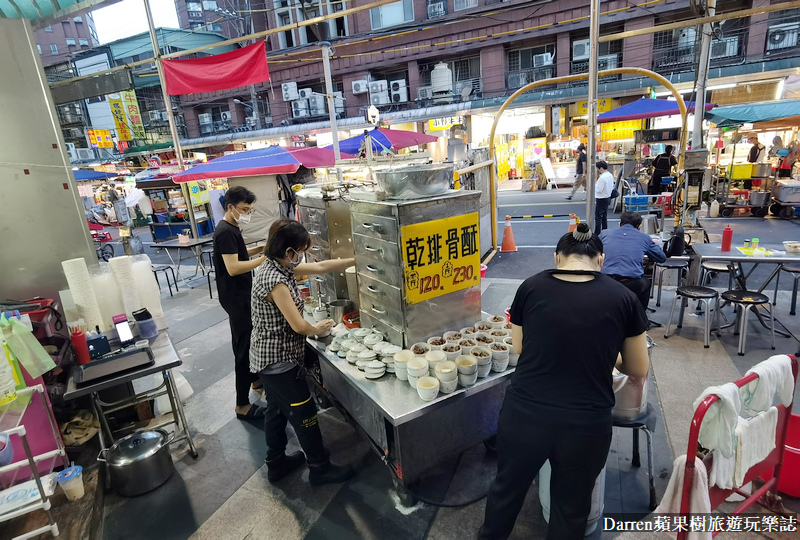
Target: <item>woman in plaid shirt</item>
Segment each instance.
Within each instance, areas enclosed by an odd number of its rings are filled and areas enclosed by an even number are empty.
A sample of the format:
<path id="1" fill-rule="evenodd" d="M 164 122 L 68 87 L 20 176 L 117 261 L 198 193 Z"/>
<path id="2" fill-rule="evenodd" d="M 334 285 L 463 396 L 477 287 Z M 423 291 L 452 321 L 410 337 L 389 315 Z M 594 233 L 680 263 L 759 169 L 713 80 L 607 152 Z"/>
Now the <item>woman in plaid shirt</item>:
<path id="1" fill-rule="evenodd" d="M 356 263 L 353 258 L 322 261 L 313 263 L 302 263 L 302 255 L 311 245 L 310 235 L 298 221 L 282 219 L 271 226 L 265 251 L 266 261 L 255 273 L 252 289 L 252 329 L 250 352 L 250 371 L 258 374 L 266 390 L 268 398 L 265 416 L 265 430 L 268 449 L 266 460 L 269 481 L 276 482 L 307 461 L 309 469 L 309 482 L 314 485 L 343 482 L 353 476 L 354 471 L 351 466 L 342 467 L 331 464 L 328 451 L 324 447 L 318 424 L 316 406 L 311 396 L 301 368 L 304 358 L 306 337 L 323 335 L 330 331 L 334 324 L 329 318 L 313 326 L 303 318 L 303 301 L 297 287 L 295 276 L 343 271 Z M 287 439 L 285 429 L 288 421 L 293 427 L 303 451 L 285 455 Z"/>

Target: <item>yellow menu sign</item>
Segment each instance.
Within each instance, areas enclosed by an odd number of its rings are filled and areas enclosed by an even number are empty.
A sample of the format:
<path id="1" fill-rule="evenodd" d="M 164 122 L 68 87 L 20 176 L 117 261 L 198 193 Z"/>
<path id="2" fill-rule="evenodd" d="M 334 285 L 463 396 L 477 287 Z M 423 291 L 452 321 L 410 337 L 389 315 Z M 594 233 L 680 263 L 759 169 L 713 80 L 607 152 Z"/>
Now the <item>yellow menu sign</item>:
<path id="1" fill-rule="evenodd" d="M 404 276 L 407 304 L 414 304 L 474 286 L 480 282 L 479 213 L 468 214 L 401 227 L 401 247 L 404 265 Z"/>
<path id="2" fill-rule="evenodd" d="M 115 124 L 117 137 L 121 141 L 132 141 L 132 136 L 131 131 L 128 125 L 122 98 L 119 94 L 109 94 L 107 98 Z"/>

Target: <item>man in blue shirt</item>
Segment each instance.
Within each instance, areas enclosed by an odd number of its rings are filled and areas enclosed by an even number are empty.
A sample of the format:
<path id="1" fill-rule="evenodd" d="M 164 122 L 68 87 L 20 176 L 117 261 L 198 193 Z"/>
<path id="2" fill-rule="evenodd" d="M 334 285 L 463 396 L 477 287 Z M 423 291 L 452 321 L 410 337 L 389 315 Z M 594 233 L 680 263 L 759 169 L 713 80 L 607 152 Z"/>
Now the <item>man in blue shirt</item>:
<path id="1" fill-rule="evenodd" d="M 648 305 L 650 284 L 648 279 L 644 277 L 643 259 L 645 255 L 655 262 L 666 262 L 666 255 L 660 246 L 654 242 L 650 236 L 638 230 L 643 220 L 638 213 L 625 210 L 621 215 L 619 228 L 614 230 L 606 229 L 600 234 L 600 238 L 603 243 L 605 259 L 602 269 L 602 273 L 606 274 L 629 288 L 637 297 L 646 311 Z"/>

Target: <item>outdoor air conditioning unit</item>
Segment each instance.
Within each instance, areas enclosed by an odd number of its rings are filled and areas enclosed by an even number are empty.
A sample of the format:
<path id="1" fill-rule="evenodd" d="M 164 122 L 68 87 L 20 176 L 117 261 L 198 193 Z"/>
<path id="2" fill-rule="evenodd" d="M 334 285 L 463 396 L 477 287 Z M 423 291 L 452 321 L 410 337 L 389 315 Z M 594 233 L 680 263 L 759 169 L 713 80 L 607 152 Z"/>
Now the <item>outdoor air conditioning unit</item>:
<path id="1" fill-rule="evenodd" d="M 711 46 L 711 51 L 710 55 L 712 59 L 733 57 L 738 55 L 739 47 L 739 36 L 733 36 L 719 41 L 713 40 Z"/>
<path id="2" fill-rule="evenodd" d="M 673 34 L 674 38 L 678 43 L 678 47 L 682 49 L 685 48 L 694 48 L 696 43 L 696 28 L 692 27 L 687 27 L 685 28 L 675 29 Z"/>
<path id="3" fill-rule="evenodd" d="M 77 156 L 77 160 L 86 161 L 95 159 L 94 149 L 90 148 L 76 148 Z"/>
<path id="4" fill-rule="evenodd" d="M 370 94 L 376 94 L 388 91 L 388 84 L 386 80 L 380 80 L 378 81 L 373 81 L 369 83 L 369 90 Z"/>
<path id="5" fill-rule="evenodd" d="M 369 85 L 368 81 L 364 80 L 357 80 L 352 82 L 352 93 L 355 95 L 364 94 L 369 91 Z"/>
<path id="6" fill-rule="evenodd" d="M 430 99 L 433 97 L 433 91 L 431 86 L 417 87 L 417 100 Z"/>
<path id="7" fill-rule="evenodd" d="M 777 51 L 796 47 L 798 43 L 798 34 L 800 31 L 800 23 L 794 22 L 775 25 L 768 27 L 767 32 L 767 51 Z"/>
<path id="8" fill-rule="evenodd" d="M 167 111 L 162 111 L 161 114 L 161 119 L 168 122 L 169 120 L 169 112 Z"/>
<path id="9" fill-rule="evenodd" d="M 546 53 L 542 54 L 538 54 L 533 56 L 533 61 L 534 67 L 539 67 L 548 66 L 553 64 L 553 55 L 550 53 Z"/>
<path id="10" fill-rule="evenodd" d="M 299 99 L 308 99 L 312 96 L 313 92 L 314 91 L 310 88 L 305 88 L 303 89 L 298 89 Z"/>
<path id="11" fill-rule="evenodd" d="M 221 121 L 224 122 L 230 122 L 232 118 L 230 111 L 224 111 L 222 112 L 221 113 Z"/>
<path id="12" fill-rule="evenodd" d="M 161 121 L 162 119 L 161 111 L 149 111 L 149 117 L 151 121 Z"/>
<path id="13" fill-rule="evenodd" d="M 71 161 L 77 161 L 77 153 L 76 148 L 74 143 L 67 142 L 66 145 L 67 152 Z"/>
<path id="14" fill-rule="evenodd" d="M 390 103 L 390 97 L 387 89 L 383 91 L 378 93 L 370 93 L 370 103 L 375 106 L 386 105 Z"/>
<path id="15" fill-rule="evenodd" d="M 573 61 L 577 61 L 588 60 L 590 56 L 590 48 L 591 44 L 590 39 L 584 39 L 582 40 L 577 40 L 572 43 L 572 51 Z"/>
<path id="16" fill-rule="evenodd" d="M 390 91 L 394 92 L 399 91 L 407 87 L 405 79 L 401 79 L 403 80 L 395 80 L 390 82 Z"/>
<path id="17" fill-rule="evenodd" d="M 598 58 L 598 70 L 605 70 L 616 69 L 618 65 L 618 58 L 616 54 L 610 55 L 602 56 Z"/>
<path id="18" fill-rule="evenodd" d="M 391 94 L 391 99 L 392 103 L 404 103 L 408 101 L 408 90 L 405 86 L 397 90 L 393 90 Z"/>
<path id="19" fill-rule="evenodd" d="M 199 114 L 198 117 L 199 124 L 202 125 L 212 124 L 212 114 L 210 113 L 206 113 L 202 114 Z"/>
<path id="20" fill-rule="evenodd" d="M 528 83 L 526 73 L 513 73 L 508 75 L 508 89 L 515 89 L 520 88 Z"/>
<path id="21" fill-rule="evenodd" d="M 296 82 L 289 82 L 281 84 L 283 101 L 292 101 L 298 99 L 299 96 Z"/>
<path id="22" fill-rule="evenodd" d="M 345 102 L 343 92 L 335 91 L 334 94 L 334 102 L 335 112 L 338 114 L 343 114 L 345 111 Z"/>
<path id="23" fill-rule="evenodd" d="M 325 104 L 326 106 L 326 98 L 322 95 L 316 94 L 308 97 L 308 102 L 309 112 L 310 116 L 323 116 L 327 114 Z"/>
<path id="24" fill-rule="evenodd" d="M 304 99 L 292 101 L 292 114 L 293 118 L 300 118 L 308 116 L 308 100 Z"/>

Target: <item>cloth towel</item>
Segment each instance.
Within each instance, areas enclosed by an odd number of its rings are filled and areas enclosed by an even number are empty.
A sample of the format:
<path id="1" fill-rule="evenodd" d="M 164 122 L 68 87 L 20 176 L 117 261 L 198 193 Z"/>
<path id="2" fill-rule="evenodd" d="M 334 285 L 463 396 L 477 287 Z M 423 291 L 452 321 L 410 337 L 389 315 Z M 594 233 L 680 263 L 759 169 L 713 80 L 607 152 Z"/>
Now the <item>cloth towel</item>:
<path id="1" fill-rule="evenodd" d="M 708 387 L 693 404 L 695 410 L 706 397 L 713 394 L 719 397 L 718 401 L 711 405 L 704 417 L 699 432 L 699 443 L 705 448 L 712 450 L 719 450 L 724 457 L 730 458 L 734 456 L 736 447 L 735 432 L 739 411 L 741 407 L 741 399 L 739 389 L 734 383 L 727 383 L 723 385 Z"/>
<path id="2" fill-rule="evenodd" d="M 684 482 L 686 455 L 683 455 L 674 460 L 673 471 L 660 504 L 656 509 L 654 513 L 667 514 L 679 513 Z M 711 507 L 708 488 L 708 476 L 706 468 L 701 459 L 695 458 L 695 465 L 689 510 L 690 514 L 711 514 Z M 711 532 L 689 532 L 688 540 L 712 540 Z"/>
<path id="3" fill-rule="evenodd" d="M 784 406 L 788 406 L 793 401 L 794 387 L 794 380 L 790 358 L 786 355 L 775 355 L 749 369 L 746 374 L 756 373 L 759 378 L 747 384 L 743 389 L 743 406 L 747 415 L 754 416 L 772 407 L 775 392 Z"/>
<path id="4" fill-rule="evenodd" d="M 777 407 L 772 407 L 765 412 L 750 419 L 739 418 L 735 431 L 737 444 L 735 456 L 728 459 L 715 450 L 709 480 L 709 484 L 725 489 L 742 486 L 745 480 L 745 476 L 751 467 L 766 459 L 775 448 L 778 413 Z"/>

